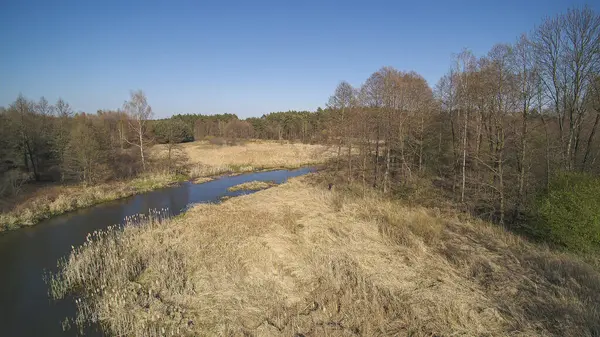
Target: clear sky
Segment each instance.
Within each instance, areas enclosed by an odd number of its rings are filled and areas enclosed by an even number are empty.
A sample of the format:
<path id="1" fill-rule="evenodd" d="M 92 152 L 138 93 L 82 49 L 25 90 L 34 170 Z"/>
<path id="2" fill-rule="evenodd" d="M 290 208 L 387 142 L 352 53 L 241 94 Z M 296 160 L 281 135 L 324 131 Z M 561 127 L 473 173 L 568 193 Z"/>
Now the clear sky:
<path id="1" fill-rule="evenodd" d="M 432 87 L 447 70 L 453 54 L 469 47 L 476 55 L 484 55 L 494 43 L 513 42 L 521 33 L 530 31 L 546 16 L 566 11 L 569 7 L 585 5 L 585 1 L 504 0 L 500 1 L 330 1 L 324 0 L 264 1 L 111 1 L 64 0 L 60 1 L 0 0 L 0 106 L 7 106 L 21 93 L 32 100 L 44 96 L 52 102 L 61 97 L 71 104 L 76 111 L 94 112 L 99 109 L 117 109 L 127 98 L 131 89 L 144 89 L 157 116 L 165 117 L 175 113 L 236 113 L 239 117 L 258 116 L 271 111 L 315 109 L 324 105 L 340 80 L 346 80 L 357 86 L 381 66 L 392 66 L 402 70 L 413 70 L 423 75 Z M 595 11 L 599 11 L 600 4 L 587 1 Z"/>

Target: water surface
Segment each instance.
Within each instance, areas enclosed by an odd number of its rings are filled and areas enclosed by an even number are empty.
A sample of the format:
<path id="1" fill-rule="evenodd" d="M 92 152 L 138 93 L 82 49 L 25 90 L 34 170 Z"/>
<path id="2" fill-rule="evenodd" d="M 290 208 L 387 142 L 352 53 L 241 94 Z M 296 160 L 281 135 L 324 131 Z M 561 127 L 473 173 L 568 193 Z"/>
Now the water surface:
<path id="1" fill-rule="evenodd" d="M 77 328 L 63 332 L 61 321 L 75 313 L 75 307 L 71 300 L 54 301 L 49 299 L 47 286 L 43 279 L 44 271 L 57 271 L 57 261 L 61 258 L 67 256 L 73 246 L 81 245 L 88 233 L 115 224 L 121 224 L 126 216 L 142 213 L 147 213 L 149 209 L 168 208 L 173 216 L 181 213 L 188 205 L 196 203 L 218 202 L 222 196 L 237 196 L 253 192 L 247 191 L 228 192 L 227 188 L 253 180 L 283 182 L 288 178 L 309 173 L 313 169 L 304 168 L 296 170 L 282 170 L 254 173 L 222 178 L 202 184 L 186 183 L 75 211 L 48 219 L 35 226 L 7 232 L 0 236 L 0 336 L 78 336 Z M 101 332 L 94 329 L 85 332 L 85 336 L 104 336 Z"/>

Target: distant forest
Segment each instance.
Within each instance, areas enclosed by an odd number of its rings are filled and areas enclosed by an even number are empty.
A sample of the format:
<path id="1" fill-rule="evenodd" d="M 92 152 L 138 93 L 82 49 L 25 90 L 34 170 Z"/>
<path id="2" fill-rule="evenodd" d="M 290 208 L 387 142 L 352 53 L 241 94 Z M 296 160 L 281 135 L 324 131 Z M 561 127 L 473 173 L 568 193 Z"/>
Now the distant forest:
<path id="1" fill-rule="evenodd" d="M 94 114 L 74 114 L 68 104 L 61 99 L 52 106 L 43 98 L 35 102 L 19 96 L 13 104 L 0 110 L 0 170 L 13 184 L 20 179 L 86 181 L 91 183 L 105 179 L 126 177 L 145 169 L 144 148 L 151 143 L 176 143 L 209 138 L 227 140 L 252 138 L 329 144 L 338 150 L 337 168 L 347 179 L 380 189 L 383 193 L 400 193 L 416 186 L 423 177 L 447 191 L 455 201 L 468 205 L 469 209 L 502 224 L 516 222 L 522 215 L 522 211 L 535 204 L 537 195 L 549 190 L 555 176 L 561 174 L 600 174 L 600 140 L 597 134 L 600 122 L 600 17 L 589 8 L 575 10 L 544 20 L 531 34 L 524 34 L 513 43 L 495 45 L 487 54 L 479 57 L 466 49 L 455 56 L 447 72 L 433 88 L 418 73 L 384 67 L 374 73 L 358 88 L 341 81 L 325 108 L 314 112 L 302 111 L 277 112 L 243 120 L 233 114 L 211 115 L 176 115 L 168 119 L 153 120 L 151 110 L 142 92 L 133 92 L 131 100 L 120 111 L 99 111 Z"/>
<path id="2" fill-rule="evenodd" d="M 69 104 L 60 98 L 53 106 L 43 97 L 38 101 L 31 101 L 20 95 L 8 108 L 0 108 L 0 171 L 4 178 L 40 181 L 80 181 L 93 183 L 113 178 L 125 178 L 137 174 L 145 165 L 143 156 L 137 159 L 137 153 L 144 154 L 151 144 L 175 144 L 197 140 L 210 140 L 216 144 L 226 144 L 244 139 L 287 140 L 302 142 L 325 142 L 327 135 L 325 125 L 330 112 L 320 109 L 316 112 L 296 111 L 270 113 L 258 118 L 239 119 L 235 114 L 202 115 L 198 114 L 179 114 L 167 119 L 152 119 L 153 114 L 144 94 L 140 92 L 133 92 L 131 101 L 126 103 L 121 110 L 98 110 L 95 114 L 73 112 Z M 3 184 L 7 190 L 10 184 Z"/>

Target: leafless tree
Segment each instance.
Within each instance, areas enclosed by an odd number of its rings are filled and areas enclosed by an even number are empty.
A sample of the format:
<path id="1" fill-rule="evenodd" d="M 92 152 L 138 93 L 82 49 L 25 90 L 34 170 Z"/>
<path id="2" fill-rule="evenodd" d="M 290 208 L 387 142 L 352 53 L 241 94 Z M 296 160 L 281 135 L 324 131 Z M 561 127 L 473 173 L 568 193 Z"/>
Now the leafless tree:
<path id="1" fill-rule="evenodd" d="M 381 118 L 384 99 L 384 81 L 383 74 L 379 71 L 372 74 L 366 81 L 361 88 L 361 95 L 364 106 L 372 112 L 375 135 L 374 136 L 375 149 L 373 171 L 373 187 L 377 187 L 379 179 L 379 165 L 380 149 L 382 133 L 382 120 Z"/>
<path id="2" fill-rule="evenodd" d="M 587 7 L 583 9 L 573 9 L 564 14 L 545 20 L 541 26 L 536 30 L 533 41 L 535 46 L 537 61 L 545 88 L 545 92 L 553 103 L 554 111 L 558 118 L 564 168 L 568 170 L 576 169 L 578 153 L 580 149 L 580 141 L 582 137 L 582 128 L 586 117 L 585 97 L 595 76 L 600 70 L 600 17 Z"/>
<path id="3" fill-rule="evenodd" d="M 593 81 L 589 89 L 586 93 L 586 105 L 594 114 L 594 121 L 589 134 L 582 163 L 582 170 L 586 170 L 586 165 L 590 157 L 593 141 L 599 125 L 600 119 L 600 75 L 597 75 Z M 595 157 L 591 160 L 594 161 Z"/>
<path id="4" fill-rule="evenodd" d="M 474 55 L 468 50 L 463 50 L 456 58 L 456 70 L 459 79 L 458 83 L 459 89 L 458 88 L 459 103 L 457 106 L 459 117 L 462 112 L 463 125 L 462 134 L 462 153 L 461 174 L 462 178 L 461 183 L 461 202 L 464 202 L 465 198 L 466 180 L 466 169 L 468 130 L 469 116 L 473 106 L 473 100 L 471 96 L 472 92 L 471 87 L 471 79 L 473 71 L 476 65 Z"/>
<path id="5" fill-rule="evenodd" d="M 538 79 L 538 70 L 536 66 L 533 46 L 526 35 L 522 35 L 515 45 L 513 51 L 511 61 L 511 71 L 517 76 L 515 77 L 518 93 L 517 101 L 521 111 L 521 128 L 519 153 L 517 159 L 517 163 L 519 174 L 519 183 L 517 201 L 514 211 L 518 212 L 521 206 L 524 201 L 527 170 L 528 136 L 528 121 L 531 109 L 535 102 Z"/>
<path id="6" fill-rule="evenodd" d="M 343 144 L 349 149 L 348 160 L 350 169 L 349 176 L 351 175 L 351 160 L 350 156 L 351 148 L 351 143 L 349 139 L 349 129 L 351 125 L 349 115 L 352 115 L 351 109 L 355 100 L 355 90 L 348 82 L 342 81 L 337 87 L 333 96 L 330 97 L 328 105 L 334 113 L 331 128 L 334 137 L 337 141 L 338 148 L 337 152 L 336 171 L 339 171 L 339 164 L 341 157 L 341 152 Z"/>
<path id="7" fill-rule="evenodd" d="M 136 91 L 132 91 L 130 95 L 130 100 L 125 102 L 123 106 L 123 110 L 129 116 L 129 126 L 136 138 L 133 142 L 126 139 L 128 143 L 139 148 L 143 171 L 146 171 L 146 162 L 144 154 L 145 149 L 145 145 L 147 141 L 147 122 L 152 118 L 153 114 L 151 106 L 148 104 L 147 99 L 143 91 L 138 90 Z"/>

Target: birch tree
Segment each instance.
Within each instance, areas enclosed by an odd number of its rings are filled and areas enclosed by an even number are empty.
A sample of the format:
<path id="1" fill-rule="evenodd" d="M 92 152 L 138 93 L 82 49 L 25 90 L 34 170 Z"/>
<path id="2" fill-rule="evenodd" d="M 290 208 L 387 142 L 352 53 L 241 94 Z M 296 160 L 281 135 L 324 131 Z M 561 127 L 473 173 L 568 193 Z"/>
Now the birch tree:
<path id="1" fill-rule="evenodd" d="M 152 118 L 153 114 L 151 106 L 148 104 L 146 96 L 143 91 L 139 90 L 135 91 L 132 91 L 130 95 L 130 100 L 125 102 L 122 108 L 129 118 L 129 126 L 135 137 L 135 141 L 125 140 L 130 144 L 139 148 L 143 171 L 146 171 L 146 162 L 144 153 L 147 140 L 147 133 L 148 129 L 147 125 L 148 121 Z"/>

